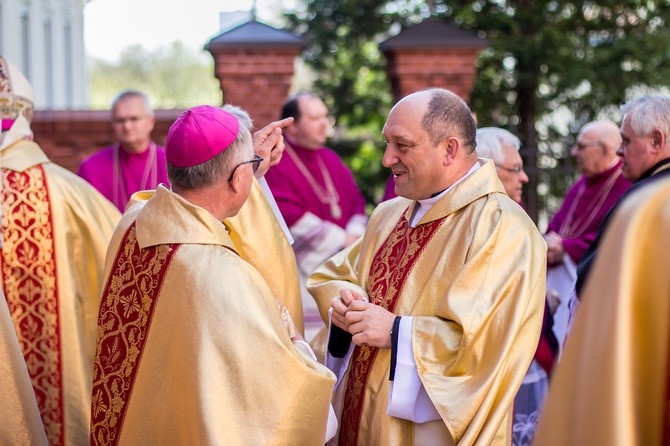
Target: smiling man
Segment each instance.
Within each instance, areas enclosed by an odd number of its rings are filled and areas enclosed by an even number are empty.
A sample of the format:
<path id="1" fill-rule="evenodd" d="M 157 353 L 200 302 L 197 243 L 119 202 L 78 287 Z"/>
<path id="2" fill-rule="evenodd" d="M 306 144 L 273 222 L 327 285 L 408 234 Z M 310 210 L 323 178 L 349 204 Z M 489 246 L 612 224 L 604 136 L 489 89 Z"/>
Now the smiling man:
<path id="1" fill-rule="evenodd" d="M 327 364 L 339 377 L 334 401 L 341 427 L 338 438 L 339 445 L 402 444 L 511 444 L 512 403 L 537 346 L 543 313 L 546 245 L 530 218 L 505 192 L 497 177 L 494 162 L 477 158 L 475 150 L 475 123 L 465 102 L 447 89 L 430 89 L 411 94 L 398 102 L 390 112 L 383 131 L 387 144 L 382 163 L 393 172 L 397 198 L 380 204 L 373 214 L 363 237 L 318 268 L 307 284 L 325 318 L 331 317 Z"/>

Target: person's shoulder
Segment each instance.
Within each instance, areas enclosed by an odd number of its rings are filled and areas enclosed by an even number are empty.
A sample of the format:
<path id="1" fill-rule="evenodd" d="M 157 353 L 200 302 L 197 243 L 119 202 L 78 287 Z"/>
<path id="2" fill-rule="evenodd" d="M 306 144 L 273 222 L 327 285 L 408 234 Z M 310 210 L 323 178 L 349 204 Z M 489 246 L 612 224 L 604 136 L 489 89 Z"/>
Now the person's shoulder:
<path id="1" fill-rule="evenodd" d="M 518 203 L 511 198 L 505 193 L 499 192 L 488 194 L 485 202 L 487 206 L 495 207 L 500 212 L 501 218 L 510 219 L 514 221 L 522 221 L 525 223 L 530 223 L 534 226 L 525 209 Z"/>
<path id="2" fill-rule="evenodd" d="M 384 201 L 378 204 L 373 211 L 370 219 L 383 219 L 383 220 L 400 216 L 410 205 L 414 201 L 400 196 Z"/>
<path id="3" fill-rule="evenodd" d="M 87 157 L 82 161 L 82 164 L 105 160 L 112 160 L 113 150 L 114 146 L 109 146 L 101 149 L 93 153 Z"/>
<path id="4" fill-rule="evenodd" d="M 73 206 L 78 208 L 84 210 L 90 207 L 95 203 L 104 207 L 111 207 L 116 209 L 98 190 L 85 179 L 62 167 L 54 163 L 49 163 L 44 165 L 48 183 L 51 190 L 58 193 L 61 200 L 65 203 L 69 203 Z"/>
<path id="5" fill-rule="evenodd" d="M 586 176 L 582 175 L 581 175 L 569 186 L 567 194 L 568 193 L 575 193 L 581 186 L 587 182 Z"/>
<path id="6" fill-rule="evenodd" d="M 344 166 L 344 163 L 340 155 L 332 148 L 325 146 L 320 148 L 318 153 L 322 158 L 328 162 L 334 163 L 338 163 Z"/>
<path id="7" fill-rule="evenodd" d="M 111 165 L 113 158 L 113 146 L 109 146 L 102 149 L 90 155 L 83 160 L 79 168 L 79 173 L 82 174 L 82 173 L 97 174 L 97 172 L 91 171 L 104 166 Z"/>
<path id="8" fill-rule="evenodd" d="M 244 289 L 256 293 L 262 292 L 258 285 L 264 280 L 258 271 L 250 264 L 243 259 L 232 248 L 218 244 L 205 245 L 198 243 L 181 243 L 180 248 L 186 261 L 185 268 L 193 272 L 194 277 L 224 277 L 228 285 L 224 289 L 215 284 L 220 282 L 214 280 L 215 290 L 229 292 Z"/>

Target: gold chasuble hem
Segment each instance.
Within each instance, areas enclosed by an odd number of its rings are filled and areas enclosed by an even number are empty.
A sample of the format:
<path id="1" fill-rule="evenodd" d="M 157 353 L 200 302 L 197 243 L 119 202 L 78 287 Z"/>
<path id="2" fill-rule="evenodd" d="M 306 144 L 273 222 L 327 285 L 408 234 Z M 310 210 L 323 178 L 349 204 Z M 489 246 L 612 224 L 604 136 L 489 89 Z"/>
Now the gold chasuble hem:
<path id="1" fill-rule="evenodd" d="M 61 323 L 56 268 L 56 253 L 53 232 L 53 214 L 51 210 L 46 176 L 42 166 L 38 165 L 21 172 L 3 169 L 2 212 L 2 271 L 5 294 L 32 384 L 49 443 L 53 445 L 62 445 L 65 441 L 64 426 Z"/>
<path id="2" fill-rule="evenodd" d="M 141 249 L 137 241 L 136 226 L 134 222 L 125 234 L 109 275 L 101 303 L 99 315 L 99 327 L 93 378 L 91 431 L 90 438 L 91 444 L 102 445 L 114 445 L 118 444 L 127 408 L 131 397 L 138 368 L 151 327 L 151 324 L 166 272 L 179 245 L 158 245 Z"/>

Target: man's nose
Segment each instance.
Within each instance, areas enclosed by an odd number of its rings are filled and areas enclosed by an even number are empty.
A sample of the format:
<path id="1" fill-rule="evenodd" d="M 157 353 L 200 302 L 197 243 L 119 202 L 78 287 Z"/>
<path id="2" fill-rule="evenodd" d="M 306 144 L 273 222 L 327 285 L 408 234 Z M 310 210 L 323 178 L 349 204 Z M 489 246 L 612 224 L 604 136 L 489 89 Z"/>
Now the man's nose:
<path id="1" fill-rule="evenodd" d="M 576 144 L 575 144 L 571 147 L 570 151 L 570 155 L 574 157 L 577 157 L 577 155 L 579 152 Z"/>
<path id="2" fill-rule="evenodd" d="M 616 152 L 616 154 L 617 156 L 622 157 L 624 156 L 624 150 L 623 145 L 624 144 L 620 145 Z"/>
<path id="3" fill-rule="evenodd" d="M 523 168 L 519 173 L 519 180 L 524 184 L 528 183 L 529 179 Z"/>
<path id="4" fill-rule="evenodd" d="M 389 168 L 396 164 L 398 160 L 396 156 L 391 153 L 393 151 L 389 148 L 388 144 L 385 150 L 382 161 L 383 166 L 387 168 Z"/>

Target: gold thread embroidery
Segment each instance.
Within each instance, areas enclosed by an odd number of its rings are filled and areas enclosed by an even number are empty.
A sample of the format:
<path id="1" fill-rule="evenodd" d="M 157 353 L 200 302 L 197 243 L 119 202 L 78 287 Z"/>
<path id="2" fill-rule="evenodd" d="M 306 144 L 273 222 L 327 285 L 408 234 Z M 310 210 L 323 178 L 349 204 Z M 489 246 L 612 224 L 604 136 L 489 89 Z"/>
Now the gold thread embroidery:
<path id="1" fill-rule="evenodd" d="M 140 249 L 136 239 L 135 225 L 133 224 L 126 233 L 122 242 L 103 293 L 98 321 L 98 335 L 94 368 L 92 396 L 91 444 L 100 445 L 114 445 L 118 443 L 128 403 L 132 395 L 133 386 L 139 366 L 142 352 L 151 327 L 151 322 L 166 271 L 177 249 L 177 245 L 161 245 Z"/>
<path id="2" fill-rule="evenodd" d="M 2 269 L 4 289 L 31 380 L 49 444 L 54 445 L 64 444 L 64 432 L 59 301 L 57 290 L 55 253 L 50 206 L 45 173 L 40 165 L 22 172 L 3 170 L 2 212 L 2 226 L 4 242 L 2 250 Z"/>

